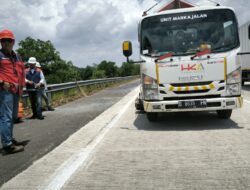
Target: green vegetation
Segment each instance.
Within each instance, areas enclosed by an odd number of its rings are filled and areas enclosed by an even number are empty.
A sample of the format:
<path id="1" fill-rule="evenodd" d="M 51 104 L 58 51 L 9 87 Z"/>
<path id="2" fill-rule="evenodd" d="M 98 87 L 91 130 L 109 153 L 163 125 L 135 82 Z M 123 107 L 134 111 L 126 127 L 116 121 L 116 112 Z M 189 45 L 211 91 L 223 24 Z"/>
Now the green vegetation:
<path id="1" fill-rule="evenodd" d="M 88 66 L 84 68 L 80 68 L 73 65 L 72 61 L 65 61 L 60 57 L 60 53 L 56 50 L 51 41 L 43 41 L 39 39 L 36 40 L 28 36 L 26 39 L 19 42 L 19 47 L 17 51 L 21 56 L 24 61 L 26 61 L 31 57 L 36 57 L 37 61 L 40 62 L 48 84 L 52 84 L 68 82 L 83 80 L 95 79 L 100 78 L 108 78 L 113 77 L 126 76 L 139 75 L 139 65 L 132 63 L 122 63 L 121 67 L 116 66 L 116 63 L 111 61 L 105 61 L 105 60 L 98 64 L 93 64 L 93 66 Z"/>

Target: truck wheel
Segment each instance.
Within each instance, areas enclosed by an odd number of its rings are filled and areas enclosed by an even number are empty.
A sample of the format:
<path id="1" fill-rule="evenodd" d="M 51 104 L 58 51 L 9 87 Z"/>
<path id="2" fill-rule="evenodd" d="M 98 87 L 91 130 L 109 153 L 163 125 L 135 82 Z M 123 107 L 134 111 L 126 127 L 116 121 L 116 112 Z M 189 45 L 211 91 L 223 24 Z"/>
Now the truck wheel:
<path id="1" fill-rule="evenodd" d="M 140 111 L 144 111 L 144 109 L 143 104 L 141 99 L 137 98 L 136 98 L 135 102 L 135 106 L 136 110 Z"/>
<path id="2" fill-rule="evenodd" d="M 217 110 L 217 114 L 219 118 L 225 119 L 229 119 L 232 113 L 232 109 L 228 109 L 230 110 Z"/>
<path id="3" fill-rule="evenodd" d="M 245 81 L 243 80 L 242 79 L 241 85 L 244 86 Z"/>
<path id="4" fill-rule="evenodd" d="M 147 115 L 146 113 L 148 121 L 153 122 L 157 121 L 158 115 L 158 113 L 154 112 L 147 112 Z"/>

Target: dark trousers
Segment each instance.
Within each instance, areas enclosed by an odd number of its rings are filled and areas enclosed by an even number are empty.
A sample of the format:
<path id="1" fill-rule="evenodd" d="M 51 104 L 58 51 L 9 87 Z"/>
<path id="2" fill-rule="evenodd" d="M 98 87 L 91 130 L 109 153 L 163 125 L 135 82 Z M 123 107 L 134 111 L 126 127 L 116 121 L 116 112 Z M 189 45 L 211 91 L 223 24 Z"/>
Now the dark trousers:
<path id="1" fill-rule="evenodd" d="M 42 115 L 42 94 L 41 90 L 38 90 L 34 91 L 30 91 L 28 92 L 30 101 L 33 114 L 33 116 L 41 117 Z"/>
<path id="2" fill-rule="evenodd" d="M 48 109 L 51 105 L 50 106 L 50 101 L 49 101 L 46 91 L 44 90 L 46 89 L 42 90 L 42 96 L 46 104 L 46 105 Z"/>

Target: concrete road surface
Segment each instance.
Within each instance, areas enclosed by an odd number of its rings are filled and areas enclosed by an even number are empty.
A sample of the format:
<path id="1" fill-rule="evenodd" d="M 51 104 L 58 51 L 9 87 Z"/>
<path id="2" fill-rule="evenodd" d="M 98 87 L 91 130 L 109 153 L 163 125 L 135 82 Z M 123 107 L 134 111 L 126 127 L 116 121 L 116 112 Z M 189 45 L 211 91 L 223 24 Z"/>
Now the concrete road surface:
<path id="1" fill-rule="evenodd" d="M 133 101 L 138 92 L 138 88 L 86 125 L 55 149 L 36 162 L 26 170 L 3 185 L 1 189 L 35 189 L 54 190 L 59 189 L 68 190 L 89 189 L 98 190 L 137 189 L 141 190 L 152 189 L 188 190 L 192 189 L 211 190 L 222 190 L 226 189 L 243 190 L 250 189 L 250 116 L 250 87 L 244 87 L 244 107 L 233 112 L 231 119 L 227 120 L 218 119 L 215 113 L 211 112 L 183 113 L 173 113 L 161 114 L 158 122 L 154 123 L 148 122 L 144 114 L 135 112 Z"/>

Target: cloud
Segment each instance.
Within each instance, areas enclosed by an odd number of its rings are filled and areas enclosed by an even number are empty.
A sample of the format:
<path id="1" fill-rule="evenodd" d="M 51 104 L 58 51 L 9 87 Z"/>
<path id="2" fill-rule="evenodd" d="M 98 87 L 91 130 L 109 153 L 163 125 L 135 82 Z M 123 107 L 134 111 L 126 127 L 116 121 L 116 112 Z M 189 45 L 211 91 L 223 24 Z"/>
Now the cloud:
<path id="1" fill-rule="evenodd" d="M 49 21 L 53 19 L 55 17 L 51 16 L 41 16 L 40 19 L 42 21 Z"/>
<path id="2" fill-rule="evenodd" d="M 96 44 L 105 43 L 111 39 L 119 34 L 119 30 L 124 22 L 120 13 L 111 3 L 106 3 L 103 1 L 96 1 L 92 3 L 86 2 L 78 1 L 78 3 L 75 7 L 69 14 L 67 18 L 57 25 L 57 34 L 58 40 L 68 42 L 66 41 L 92 44 L 92 43 Z M 87 3 L 91 6 L 86 6 Z M 71 0 L 67 3 L 70 4 Z"/>
<path id="3" fill-rule="evenodd" d="M 43 0 L 21 0 L 22 3 L 26 6 L 30 6 L 33 5 L 31 6 L 35 5 L 38 6 L 42 4 L 43 2 Z"/>
<path id="4" fill-rule="evenodd" d="M 126 3 L 110 0 L 106 1 L 102 0 L 90 1 L 92 0 L 78 1 L 69 0 L 65 7 L 67 18 L 57 25 L 57 37 L 56 44 L 61 47 L 63 47 L 63 51 L 67 50 L 67 57 L 70 57 L 73 61 L 77 56 L 79 60 L 83 60 L 89 64 L 97 63 L 105 59 L 115 61 L 119 64 L 124 60 L 121 50 L 122 40 L 128 40 L 137 41 L 137 24 L 142 12 L 142 8 L 137 1 L 131 2 L 130 6 Z M 70 52 L 71 46 L 76 51 Z"/>
<path id="5" fill-rule="evenodd" d="M 134 54 L 132 58 L 137 61 L 138 57 L 137 25 L 143 12 L 152 6 L 160 0 L 129 0 L 125 1 L 119 0 L 54 0 L 19 0 L 15 1 L 5 1 L 1 2 L 0 11 L 0 16 L 1 22 L 0 29 L 7 28 L 13 30 L 16 36 L 17 42 L 24 39 L 28 36 L 37 39 L 52 41 L 56 48 L 61 54 L 62 58 L 68 61 L 72 60 L 75 65 L 82 67 L 95 63 L 99 63 L 103 60 L 115 61 L 119 66 L 124 59 L 121 48 L 123 40 L 131 40 L 133 44 L 133 50 Z M 250 1 L 244 0 L 216 0 L 222 5 L 230 6 L 234 8 L 237 14 L 240 25 L 248 21 L 250 17 L 249 9 L 250 5 Z M 207 0 L 188 0 L 195 5 L 214 5 Z M 171 0 L 164 0 L 159 4 L 163 4 Z"/>
<path id="6" fill-rule="evenodd" d="M 221 0 L 222 4 L 221 2 L 222 5 L 230 6 L 234 8 L 237 16 L 238 18 L 239 25 L 241 25 L 249 21 L 250 19 L 250 15 L 249 11 L 250 7 L 250 1 L 248 0 L 237 1 L 233 0 Z"/>
<path id="7" fill-rule="evenodd" d="M 222 6 L 228 6 L 234 8 L 235 11 L 238 18 L 239 25 L 241 25 L 250 20 L 250 15 L 249 11 L 250 5 L 250 1 L 248 0 L 213 0 L 213 1 L 218 3 Z M 200 6 L 205 5 L 215 6 L 215 3 L 213 3 L 207 0 L 201 0 L 195 1 L 193 0 L 189 2 L 191 2 L 195 4 Z"/>

